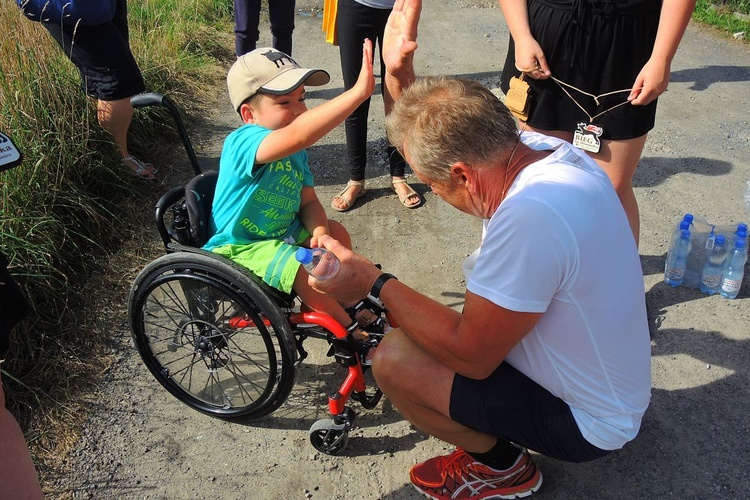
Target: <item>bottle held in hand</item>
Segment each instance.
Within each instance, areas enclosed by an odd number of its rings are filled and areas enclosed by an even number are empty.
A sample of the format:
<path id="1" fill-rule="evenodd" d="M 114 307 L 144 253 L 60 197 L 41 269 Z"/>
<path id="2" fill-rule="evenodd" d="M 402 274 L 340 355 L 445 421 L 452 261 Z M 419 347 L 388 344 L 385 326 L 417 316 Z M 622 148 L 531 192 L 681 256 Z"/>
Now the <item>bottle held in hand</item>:
<path id="1" fill-rule="evenodd" d="M 338 271 L 340 266 L 340 262 L 334 254 L 324 248 L 311 248 L 300 247 L 296 252 L 295 257 L 307 271 L 312 276 L 319 280 L 324 280 L 333 277 Z"/>

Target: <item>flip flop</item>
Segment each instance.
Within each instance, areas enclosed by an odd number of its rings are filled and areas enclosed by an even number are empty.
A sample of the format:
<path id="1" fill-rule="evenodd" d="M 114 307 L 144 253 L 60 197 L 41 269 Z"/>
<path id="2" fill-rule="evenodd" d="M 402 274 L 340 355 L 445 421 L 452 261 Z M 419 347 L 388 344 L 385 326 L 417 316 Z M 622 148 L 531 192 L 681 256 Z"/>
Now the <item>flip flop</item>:
<path id="1" fill-rule="evenodd" d="M 349 180 L 343 190 L 337 195 L 333 197 L 331 204 L 331 208 L 339 212 L 344 212 L 350 209 L 357 200 L 366 194 L 365 181 L 357 181 Z M 346 192 L 352 186 L 360 187 L 361 188 L 358 194 L 351 200 L 343 196 Z M 344 208 L 334 205 L 333 201 L 337 199 L 342 200 L 345 204 Z"/>
<path id="2" fill-rule="evenodd" d="M 402 205 L 407 208 L 412 209 L 417 208 L 424 203 L 424 199 L 408 184 L 406 179 L 399 179 L 393 180 L 392 178 L 391 186 L 393 190 L 397 195 Z M 409 191 L 407 194 L 402 196 L 397 193 L 395 186 L 397 184 L 405 184 Z M 409 204 L 405 201 L 414 196 L 417 197 L 419 201 L 417 203 Z"/>

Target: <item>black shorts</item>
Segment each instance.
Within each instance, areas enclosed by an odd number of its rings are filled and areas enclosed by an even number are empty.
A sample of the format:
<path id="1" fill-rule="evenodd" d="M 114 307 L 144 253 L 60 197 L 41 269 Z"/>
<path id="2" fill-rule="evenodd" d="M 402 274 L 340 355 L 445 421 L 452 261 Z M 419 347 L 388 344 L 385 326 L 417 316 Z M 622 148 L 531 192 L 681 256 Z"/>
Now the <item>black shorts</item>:
<path id="1" fill-rule="evenodd" d="M 453 420 L 473 429 L 501 438 L 556 459 L 572 462 L 582 462 L 599 458 L 609 453 L 589 443 L 582 435 L 567 404 L 504 361 L 491 376 L 483 380 L 476 380 L 456 375 L 453 382 L 450 404 L 450 415 Z"/>
<path id="2" fill-rule="evenodd" d="M 145 85 L 139 68 L 131 52 L 128 39 L 127 8 L 125 0 L 117 0 L 115 15 L 112 21 L 94 26 L 82 26 L 62 25 L 55 23 L 42 23 L 59 45 L 68 58 L 74 63 L 81 73 L 83 89 L 88 96 L 105 101 L 112 101 L 130 97 L 145 91 Z"/>
<path id="3" fill-rule="evenodd" d="M 575 132 L 577 122 L 586 121 L 600 113 L 626 101 L 637 76 L 650 57 L 656 36 L 661 8 L 661 0 L 632 0 L 626 8 L 615 2 L 608 2 L 609 11 L 593 11 L 588 2 L 581 2 L 585 11 L 575 11 L 562 0 L 529 0 L 528 4 L 530 24 L 533 35 L 542 48 L 553 77 L 590 94 L 596 95 L 625 90 L 599 99 L 599 106 L 593 98 L 568 87 L 564 88 L 587 112 L 582 111 L 553 79 L 537 80 L 526 78 L 532 93 L 528 124 L 536 129 Z M 645 135 L 654 127 L 657 100 L 645 106 L 624 104 L 592 120 L 604 128 L 603 140 L 627 140 Z M 501 81 L 501 89 L 507 94 L 511 77 L 521 75 L 515 67 L 515 45 L 511 36 Z"/>

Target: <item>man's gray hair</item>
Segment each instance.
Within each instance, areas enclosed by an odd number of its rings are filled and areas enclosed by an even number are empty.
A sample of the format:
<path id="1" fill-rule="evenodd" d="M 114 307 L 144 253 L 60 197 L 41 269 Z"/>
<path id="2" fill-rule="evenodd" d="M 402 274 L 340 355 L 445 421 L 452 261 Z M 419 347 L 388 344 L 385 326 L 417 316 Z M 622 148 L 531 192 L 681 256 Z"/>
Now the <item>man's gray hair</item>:
<path id="1" fill-rule="evenodd" d="M 450 177 L 450 165 L 458 161 L 478 167 L 485 167 L 497 164 L 498 160 L 506 157 L 517 143 L 519 134 L 516 123 L 508 109 L 494 94 L 481 84 L 467 79 L 443 76 L 420 78 L 405 91 L 397 102 L 386 120 L 388 138 L 401 153 L 408 155 L 415 169 L 429 179 L 445 183 Z"/>

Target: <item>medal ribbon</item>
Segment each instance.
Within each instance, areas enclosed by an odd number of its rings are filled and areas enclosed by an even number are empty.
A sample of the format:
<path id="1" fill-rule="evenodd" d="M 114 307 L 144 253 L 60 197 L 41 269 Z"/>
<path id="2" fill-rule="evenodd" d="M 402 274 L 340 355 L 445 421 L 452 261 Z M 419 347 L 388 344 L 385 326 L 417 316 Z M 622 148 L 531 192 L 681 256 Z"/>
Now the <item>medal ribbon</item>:
<path id="1" fill-rule="evenodd" d="M 625 101 L 609 108 L 593 116 L 588 113 L 581 105 L 578 101 L 575 100 L 565 87 L 568 87 L 585 95 L 592 97 L 597 106 L 601 106 L 599 98 L 623 92 L 630 92 L 632 89 L 626 89 L 614 91 L 598 95 L 595 95 L 584 91 L 562 81 L 554 77 L 549 77 L 558 84 L 563 91 L 583 112 L 589 119 L 589 123 L 593 123 L 595 119 L 602 115 L 630 102 L 631 101 Z"/>

